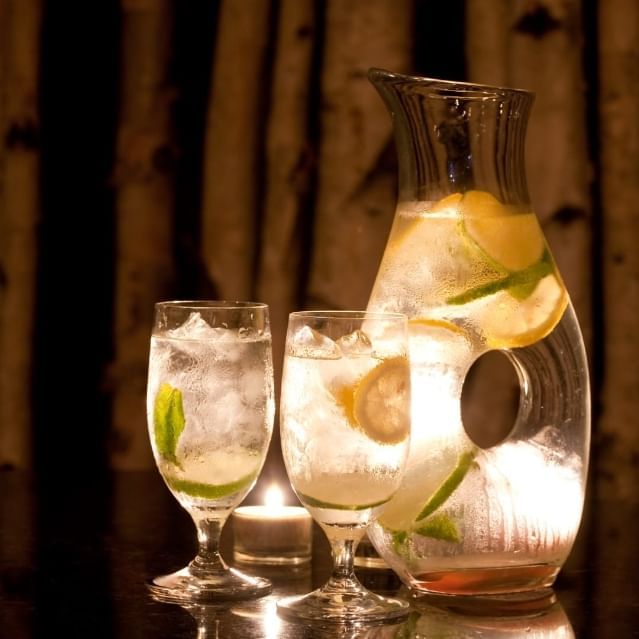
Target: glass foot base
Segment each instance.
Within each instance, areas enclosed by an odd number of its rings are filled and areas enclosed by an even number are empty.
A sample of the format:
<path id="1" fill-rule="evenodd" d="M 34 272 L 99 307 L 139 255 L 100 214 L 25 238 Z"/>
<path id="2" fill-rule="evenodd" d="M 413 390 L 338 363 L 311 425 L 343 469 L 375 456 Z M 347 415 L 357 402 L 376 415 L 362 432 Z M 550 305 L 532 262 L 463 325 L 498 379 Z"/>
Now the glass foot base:
<path id="1" fill-rule="evenodd" d="M 204 575 L 200 574 L 195 575 L 191 570 L 190 565 L 174 573 L 156 577 L 146 584 L 154 599 L 162 602 L 183 604 L 194 603 L 211 603 L 256 598 L 268 594 L 272 589 L 272 583 L 266 579 L 247 575 L 235 569 L 229 569 Z"/>
<path id="2" fill-rule="evenodd" d="M 277 610 L 281 617 L 298 620 L 345 623 L 356 622 L 384 622 L 403 618 L 409 614 L 409 604 L 399 599 L 383 597 L 366 590 L 340 593 L 318 589 L 306 595 L 284 598 L 277 602 Z"/>

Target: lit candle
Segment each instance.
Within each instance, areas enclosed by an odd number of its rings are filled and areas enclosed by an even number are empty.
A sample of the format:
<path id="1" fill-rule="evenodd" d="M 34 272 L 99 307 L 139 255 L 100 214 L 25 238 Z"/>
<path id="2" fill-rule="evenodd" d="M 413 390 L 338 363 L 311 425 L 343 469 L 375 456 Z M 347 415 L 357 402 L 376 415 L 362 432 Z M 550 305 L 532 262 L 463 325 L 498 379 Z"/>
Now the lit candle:
<path id="1" fill-rule="evenodd" d="M 248 563 L 283 564 L 300 564 L 309 561 L 311 556 L 311 539 L 312 517 L 303 507 L 283 506 L 283 494 L 277 485 L 272 484 L 266 492 L 264 505 L 237 507 L 233 513 L 234 547 L 234 558 L 238 561 Z"/>

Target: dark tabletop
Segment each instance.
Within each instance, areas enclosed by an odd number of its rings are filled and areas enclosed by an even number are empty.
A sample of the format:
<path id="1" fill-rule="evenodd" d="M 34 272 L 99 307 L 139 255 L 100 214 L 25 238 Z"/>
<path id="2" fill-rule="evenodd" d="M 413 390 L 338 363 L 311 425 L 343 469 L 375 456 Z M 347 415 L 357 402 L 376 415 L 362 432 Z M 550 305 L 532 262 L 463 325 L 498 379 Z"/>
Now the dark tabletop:
<path id="1" fill-rule="evenodd" d="M 0 472 L 0 638 L 14 639 L 38 637 L 191 638 L 201 637 L 238 638 L 368 637 L 405 639 L 482 638 L 624 638 L 639 636 L 639 503 L 589 500 L 576 545 L 543 611 L 491 614 L 482 603 L 462 606 L 461 599 L 412 598 L 391 571 L 358 569 L 359 578 L 374 591 L 395 593 L 410 598 L 413 610 L 409 618 L 400 624 L 370 628 L 310 627 L 281 620 L 275 612 L 275 601 L 284 594 L 303 593 L 324 583 L 330 572 L 330 553 L 320 528 L 314 527 L 313 561 L 304 568 L 243 568 L 248 572 L 269 577 L 275 586 L 271 596 L 218 609 L 186 608 L 152 601 L 146 589 L 145 579 L 183 567 L 195 554 L 195 531 L 190 519 L 170 495 L 155 471 L 117 473 L 100 482 L 46 481 L 21 472 L 5 471 Z M 232 564 L 232 525 L 228 524 L 223 533 L 223 554 Z"/>

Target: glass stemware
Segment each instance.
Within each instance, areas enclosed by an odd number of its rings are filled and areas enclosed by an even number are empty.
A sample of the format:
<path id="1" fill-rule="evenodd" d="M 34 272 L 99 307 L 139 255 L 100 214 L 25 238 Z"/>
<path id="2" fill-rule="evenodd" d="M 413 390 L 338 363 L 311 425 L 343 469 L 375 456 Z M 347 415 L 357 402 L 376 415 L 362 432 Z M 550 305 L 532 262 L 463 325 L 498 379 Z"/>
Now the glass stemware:
<path id="1" fill-rule="evenodd" d="M 199 546 L 197 555 L 186 567 L 174 573 L 153 578 L 148 585 L 155 598 L 176 603 L 239 599 L 267 594 L 272 587 L 268 580 L 246 575 L 225 565 L 218 548 L 221 531 L 229 515 L 252 488 L 262 468 L 272 433 L 274 412 L 272 354 L 268 307 L 261 303 L 212 301 L 169 301 L 156 304 L 150 352 L 147 394 L 147 413 L 150 439 L 156 464 L 169 490 L 194 521 Z"/>
<path id="2" fill-rule="evenodd" d="M 302 311 L 289 315 L 283 374 L 280 413 L 282 448 L 288 476 L 298 497 L 324 531 L 331 545 L 334 565 L 332 576 L 324 586 L 306 595 L 285 598 L 278 601 L 278 611 L 284 616 L 298 619 L 342 622 L 361 621 L 379 621 L 406 616 L 408 603 L 372 593 L 361 584 L 354 573 L 354 552 L 369 523 L 374 520 L 397 489 L 402 478 L 408 449 L 410 425 L 410 377 L 408 357 L 407 319 L 404 315 L 353 311 Z"/>

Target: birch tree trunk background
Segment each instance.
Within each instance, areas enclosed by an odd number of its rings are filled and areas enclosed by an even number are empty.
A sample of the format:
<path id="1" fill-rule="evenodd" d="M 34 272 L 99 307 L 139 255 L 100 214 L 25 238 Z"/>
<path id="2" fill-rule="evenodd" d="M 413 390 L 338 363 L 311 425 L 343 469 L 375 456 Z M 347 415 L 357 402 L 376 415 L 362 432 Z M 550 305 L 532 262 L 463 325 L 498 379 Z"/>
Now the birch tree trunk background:
<path id="1" fill-rule="evenodd" d="M 319 163 L 311 262 L 307 302 L 317 308 L 365 308 L 393 217 L 395 204 L 395 168 L 386 161 L 393 143 L 391 123 L 386 109 L 381 100 L 371 100 L 371 86 L 366 76 L 367 68 L 377 66 L 407 72 L 412 48 L 412 22 L 411 3 L 403 0 L 391 3 L 381 0 L 357 0 L 349 4 L 334 0 L 326 4 L 325 48 L 321 78 L 321 103 L 320 124 L 322 135 L 319 146 Z"/>
<path id="2" fill-rule="evenodd" d="M 262 186 L 260 171 L 262 145 L 263 117 L 265 112 L 266 60 L 269 32 L 270 4 L 259 0 L 246 0 L 246 2 L 225 2 L 221 3 L 205 141 L 202 216 L 202 255 L 212 287 L 220 299 L 250 299 L 254 293 L 255 262 L 259 238 Z"/>
<path id="3" fill-rule="evenodd" d="M 284 341 L 283 336 L 289 310 L 297 305 L 298 296 L 304 284 L 303 278 L 306 231 L 306 209 L 311 197 L 312 170 L 313 164 L 312 133 L 309 114 L 312 110 L 312 77 L 315 51 L 317 46 L 316 7 L 313 0 L 284 0 L 280 6 L 274 58 L 270 112 L 266 130 L 264 201 L 263 207 L 262 244 L 256 276 L 255 296 L 269 305 L 273 336 L 274 366 L 279 373 Z"/>
<path id="4" fill-rule="evenodd" d="M 31 425 L 33 421 L 32 394 L 38 253 L 37 228 L 40 216 L 39 195 L 40 163 L 40 122 L 38 110 L 40 37 L 42 9 L 40 0 L 0 0 L 0 469 L 13 467 L 24 468 L 32 465 Z M 0 547 L 0 562 L 6 567 L 3 572 L 18 574 L 33 564 L 37 551 L 29 532 L 34 529 L 36 518 L 34 499 L 9 499 L 0 510 L 0 522 L 13 522 Z M 12 610 L 2 618 L 2 632 L 9 636 L 20 636 L 25 628 L 20 610 Z M 7 485 L 11 495 L 19 493 L 19 484 L 13 485 L 10 481 Z"/>
<path id="5" fill-rule="evenodd" d="M 172 156 L 171 103 L 175 96 L 169 82 L 169 62 L 171 47 L 171 3 L 167 0 L 122 0 L 123 23 L 120 120 L 117 143 L 117 154 L 114 176 L 117 192 L 116 206 L 117 248 L 115 263 L 115 362 L 111 372 L 113 391 L 113 419 L 112 462 L 115 469 L 152 465 L 147 433 L 145 404 L 139 401 L 145 395 L 149 340 L 149 329 L 153 316 L 153 304 L 169 292 L 174 270 L 172 250 L 174 181 Z"/>
<path id="6" fill-rule="evenodd" d="M 40 0 L 1 0 L 0 5 L 0 198 L 0 466 L 30 466 L 32 456 L 30 431 L 32 420 L 32 379 L 36 299 L 37 243 L 37 227 L 39 216 L 40 129 L 38 107 L 38 82 L 40 33 L 42 12 Z"/>
<path id="7" fill-rule="evenodd" d="M 636 247 L 639 236 L 639 216 L 637 209 L 639 192 L 639 5 L 631 0 L 614 0 L 600 4 L 599 19 L 600 77 L 600 124 L 602 215 L 601 226 L 602 241 L 603 317 L 603 332 L 599 337 L 604 345 L 604 370 L 601 401 L 602 409 L 597 441 L 601 445 L 598 463 L 600 491 L 609 495 L 636 495 L 639 475 L 639 434 L 637 412 L 639 397 L 639 322 L 636 315 L 639 305 L 639 252 Z"/>
<path id="8" fill-rule="evenodd" d="M 583 35 L 580 0 L 541 0 L 534 2 L 511 2 L 507 0 L 468 0 L 466 22 L 468 26 L 466 48 L 469 79 L 474 82 L 523 88 L 535 93 L 526 142 L 527 179 L 534 208 L 559 266 L 579 319 L 588 353 L 592 353 L 592 261 L 591 234 L 592 230 L 586 120 L 585 73 L 583 66 Z M 486 402 L 480 397 L 490 397 L 492 408 L 507 405 L 518 392 L 518 383 L 510 367 L 494 359 L 485 359 L 474 374 L 474 387 L 469 394 L 469 419 L 481 424 Z"/>
<path id="9" fill-rule="evenodd" d="M 636 436 L 639 401 L 637 218 L 639 21 L 635 0 L 452 0 L 444 4 L 415 0 L 219 0 L 205 5 L 164 0 L 108 0 L 85 12 L 86 30 L 72 30 L 62 3 L 47 3 L 39 40 L 39 3 L 0 0 L 0 125 L 0 239 L 2 271 L 0 305 L 0 464 L 25 468 L 48 453 L 57 466 L 74 440 L 98 469 L 151 467 L 147 438 L 144 390 L 153 303 L 159 299 L 205 297 L 265 300 L 271 307 L 276 369 L 279 373 L 287 314 L 302 307 L 364 307 L 387 237 L 395 206 L 396 164 L 389 114 L 364 74 L 372 65 L 422 75 L 520 87 L 536 92 L 526 149 L 531 196 L 576 307 L 591 361 L 594 405 L 593 481 L 601 492 L 631 494 L 639 478 L 639 441 Z M 512 369 L 497 360 L 483 363 L 469 384 L 467 416 L 482 423 L 488 396 L 494 405 L 513 405 Z M 61 339 L 70 328 L 50 311 L 68 291 L 85 296 L 95 310 L 71 347 Z M 51 406 L 67 393 L 65 437 L 50 427 Z M 73 357 L 74 377 L 59 375 L 58 360 Z M 25 131 L 37 131 L 40 117 L 43 123 L 42 151 Z M 76 279 L 78 270 L 90 274 L 88 289 Z M 72 40 L 68 55 L 61 54 L 65 37 Z"/>

